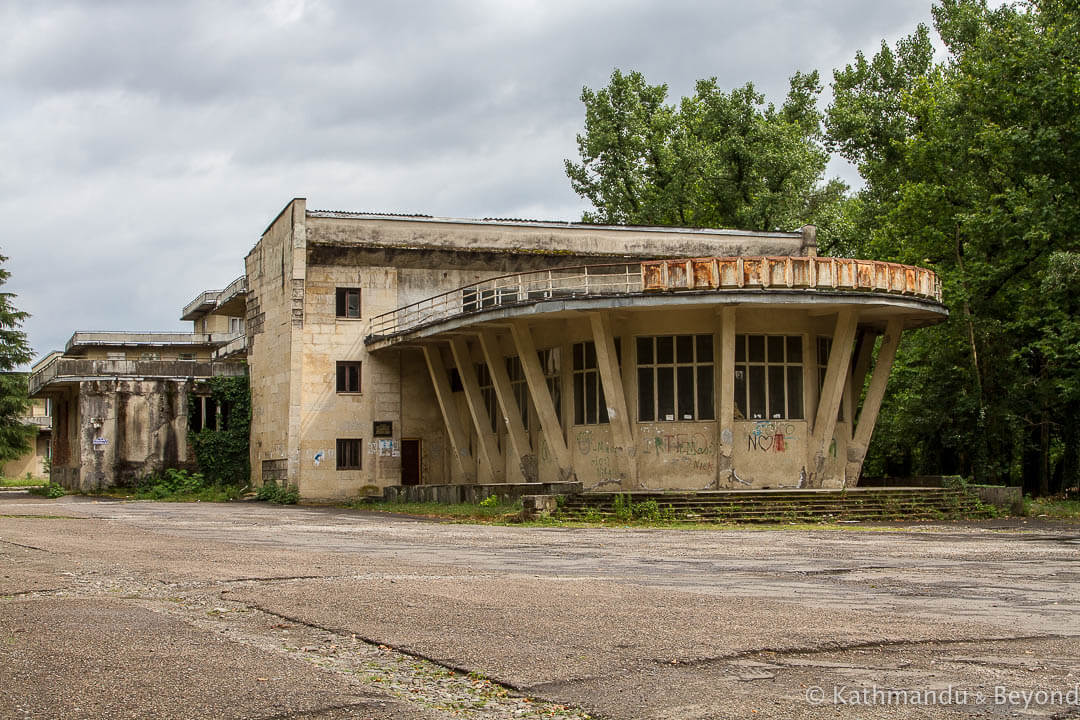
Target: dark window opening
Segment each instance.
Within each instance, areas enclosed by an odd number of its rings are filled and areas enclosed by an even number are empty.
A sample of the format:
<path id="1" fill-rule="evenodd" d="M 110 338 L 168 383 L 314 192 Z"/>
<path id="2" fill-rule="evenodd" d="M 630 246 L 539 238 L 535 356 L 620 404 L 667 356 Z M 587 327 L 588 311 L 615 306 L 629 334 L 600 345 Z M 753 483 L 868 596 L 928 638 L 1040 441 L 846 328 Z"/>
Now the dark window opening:
<path id="1" fill-rule="evenodd" d="M 598 367 L 595 344 L 591 341 L 574 344 L 572 348 L 574 400 L 574 423 L 578 425 L 607 424 L 609 420 L 603 386 Z M 621 366 L 621 345 L 620 338 L 614 338 L 617 364 Z"/>
<path id="2" fill-rule="evenodd" d="M 356 470 L 361 469 L 362 455 L 362 439 L 337 439 L 336 444 L 336 469 L 341 470 Z"/>
<path id="3" fill-rule="evenodd" d="M 670 336 L 646 336 L 636 338 L 638 374 L 638 416 L 640 422 L 714 420 L 713 339 L 711 334 Z"/>
<path id="4" fill-rule="evenodd" d="M 338 393 L 361 393 L 361 362 L 338 361 L 336 365 L 337 372 L 336 387 Z"/>
<path id="5" fill-rule="evenodd" d="M 336 316 L 339 318 L 348 318 L 355 319 L 361 317 L 361 290 L 357 288 L 336 288 Z"/>
<path id="6" fill-rule="evenodd" d="M 803 419 L 802 336 L 760 335 L 737 335 L 735 351 L 735 374 L 734 381 L 737 418 L 755 420 L 788 419 Z"/>

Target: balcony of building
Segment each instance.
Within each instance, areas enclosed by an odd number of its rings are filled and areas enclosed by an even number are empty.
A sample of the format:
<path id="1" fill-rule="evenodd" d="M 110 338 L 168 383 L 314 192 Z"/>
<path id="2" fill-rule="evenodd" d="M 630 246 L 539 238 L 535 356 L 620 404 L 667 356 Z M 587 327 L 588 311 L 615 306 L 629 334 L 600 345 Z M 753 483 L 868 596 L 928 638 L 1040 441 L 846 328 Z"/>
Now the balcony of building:
<path id="1" fill-rule="evenodd" d="M 44 391 L 74 385 L 86 381 L 158 379 L 198 379 L 219 376 L 243 376 L 247 370 L 244 364 L 232 362 L 177 360 L 147 360 L 93 359 L 74 357 L 57 356 L 35 369 L 29 377 L 29 395 L 33 397 Z"/>
<path id="2" fill-rule="evenodd" d="M 818 306 L 815 311 L 824 314 L 843 306 L 858 306 L 864 322 L 883 325 L 890 317 L 903 316 L 905 328 L 937 323 L 946 312 L 941 303 L 941 284 L 935 273 L 927 269 L 887 262 L 825 257 L 718 257 L 710 258 L 660 260 L 565 268 L 513 274 L 475 283 L 416 302 L 371 318 L 365 339 L 366 346 L 373 351 L 486 323 L 541 316 L 549 320 L 583 311 L 672 308 L 681 309 L 721 304 L 766 307 Z"/>

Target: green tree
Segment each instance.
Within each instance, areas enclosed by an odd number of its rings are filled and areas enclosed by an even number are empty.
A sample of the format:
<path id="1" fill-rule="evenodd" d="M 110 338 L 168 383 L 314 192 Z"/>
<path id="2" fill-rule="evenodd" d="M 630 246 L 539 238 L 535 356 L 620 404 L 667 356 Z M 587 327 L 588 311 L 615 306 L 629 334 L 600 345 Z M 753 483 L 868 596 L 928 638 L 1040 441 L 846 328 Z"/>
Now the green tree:
<path id="1" fill-rule="evenodd" d="M 14 307 L 14 293 L 0 292 L 0 461 L 15 459 L 29 450 L 29 440 L 36 433 L 36 429 L 23 423 L 20 419 L 26 416 L 29 403 L 27 396 L 27 374 L 15 370 L 31 361 L 32 355 L 25 332 L 20 328 L 29 314 Z M 0 255 L 0 287 L 9 279 L 11 273 L 1 266 L 8 258 Z"/>
<path id="2" fill-rule="evenodd" d="M 564 161 L 573 190 L 594 206 L 583 215 L 586 222 L 775 230 L 814 222 L 827 243 L 832 228 L 845 222 L 839 209 L 848 188 L 838 180 L 823 183 L 828 154 L 823 145 L 822 115 L 816 104 L 822 89 L 817 72 L 794 74 L 785 103 L 778 109 L 750 84 L 725 93 L 713 78 L 697 82 L 695 95 L 683 99 L 678 106 L 667 104 L 667 85 L 649 85 L 640 73 L 615 70 L 607 87 L 595 91 L 585 87 L 580 97 L 585 107 L 585 130 L 577 136 L 580 162 Z"/>
<path id="3" fill-rule="evenodd" d="M 826 113 L 829 145 L 857 165 L 866 183 L 849 209 L 861 252 L 876 257 L 933 266 L 941 276 L 951 317 L 943 327 L 906 339 L 871 453 L 872 462 L 918 472 L 955 470 L 987 479 L 1025 481 L 1033 491 L 1047 492 L 1078 481 L 1076 449 L 1078 354 L 1075 324 L 1079 209 L 1076 180 L 1080 175 L 1080 24 L 1075 3 L 1047 0 L 992 9 L 981 0 L 945 0 L 933 8 L 934 25 L 948 54 L 935 64 L 929 30 L 923 26 L 893 49 L 884 44 L 870 62 L 861 55 L 833 76 L 834 101 Z"/>

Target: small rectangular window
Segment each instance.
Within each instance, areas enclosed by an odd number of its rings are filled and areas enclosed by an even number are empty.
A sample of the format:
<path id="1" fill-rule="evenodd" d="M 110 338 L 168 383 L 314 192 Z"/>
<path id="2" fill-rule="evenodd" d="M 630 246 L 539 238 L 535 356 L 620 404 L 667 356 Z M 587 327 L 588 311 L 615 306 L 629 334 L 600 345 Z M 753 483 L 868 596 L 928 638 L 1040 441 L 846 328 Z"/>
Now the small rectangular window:
<path id="1" fill-rule="evenodd" d="M 336 468 L 339 470 L 357 470 L 361 469 L 362 447 L 362 439 L 337 439 L 336 444 Z"/>
<path id="2" fill-rule="evenodd" d="M 361 372 L 362 362 L 356 362 L 338 361 L 336 364 L 337 375 L 336 380 L 336 388 L 338 393 L 361 393 Z"/>
<path id="3" fill-rule="evenodd" d="M 343 318 L 356 319 L 361 317 L 361 290 L 357 288 L 339 288 L 336 289 L 336 317 Z"/>

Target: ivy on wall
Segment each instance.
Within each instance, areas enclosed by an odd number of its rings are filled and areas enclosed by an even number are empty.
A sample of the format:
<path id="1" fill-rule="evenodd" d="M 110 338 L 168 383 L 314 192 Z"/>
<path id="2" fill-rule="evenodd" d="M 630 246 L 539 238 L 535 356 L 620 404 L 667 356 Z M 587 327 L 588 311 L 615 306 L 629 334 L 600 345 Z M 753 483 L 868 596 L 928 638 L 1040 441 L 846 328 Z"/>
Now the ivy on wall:
<path id="1" fill-rule="evenodd" d="M 249 379 L 246 375 L 239 377 L 213 377 L 204 383 L 209 392 L 210 404 L 205 402 L 206 395 L 189 394 L 189 419 L 199 418 L 200 422 L 188 426 L 196 429 L 189 430 L 189 442 L 200 471 L 211 483 L 241 485 L 250 482 L 249 434 L 251 414 Z M 213 423 L 204 421 L 205 408 L 212 408 L 215 415 Z"/>

